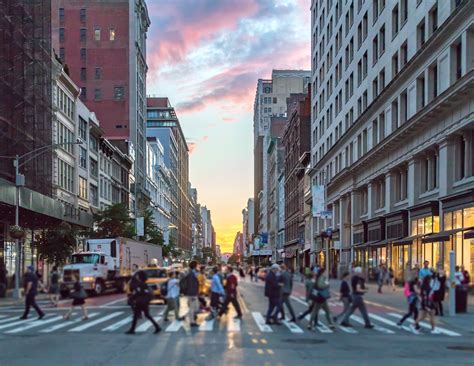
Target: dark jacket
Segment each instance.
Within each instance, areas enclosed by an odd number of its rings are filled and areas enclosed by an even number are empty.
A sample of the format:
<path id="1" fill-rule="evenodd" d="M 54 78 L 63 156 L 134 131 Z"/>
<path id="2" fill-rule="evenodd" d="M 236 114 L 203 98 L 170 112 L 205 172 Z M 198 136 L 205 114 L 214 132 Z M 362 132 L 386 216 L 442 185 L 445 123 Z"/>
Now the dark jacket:
<path id="1" fill-rule="evenodd" d="M 129 300 L 130 305 L 135 306 L 147 306 L 152 299 L 153 296 L 148 286 L 145 282 L 141 281 L 137 281 L 134 288 L 131 296 Z"/>
<path id="2" fill-rule="evenodd" d="M 293 281 L 293 275 L 289 271 L 285 271 L 281 273 L 280 277 L 280 281 L 282 285 L 282 294 L 290 294 L 292 293 Z"/>
<path id="3" fill-rule="evenodd" d="M 269 270 L 268 273 L 266 277 L 265 284 L 265 296 L 268 297 L 272 298 L 279 297 L 280 295 L 280 288 L 276 274 L 273 271 Z"/>
<path id="4" fill-rule="evenodd" d="M 184 289 L 185 287 L 184 294 L 186 296 L 198 296 L 199 294 L 199 283 L 196 274 L 191 269 L 182 280 L 185 284 Z"/>

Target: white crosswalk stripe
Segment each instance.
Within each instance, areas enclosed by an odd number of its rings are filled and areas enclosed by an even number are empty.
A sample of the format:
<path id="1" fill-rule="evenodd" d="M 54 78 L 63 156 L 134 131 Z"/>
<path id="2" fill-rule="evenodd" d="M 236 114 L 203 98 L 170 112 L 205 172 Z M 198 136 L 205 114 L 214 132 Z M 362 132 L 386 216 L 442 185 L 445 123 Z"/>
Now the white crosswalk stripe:
<path id="1" fill-rule="evenodd" d="M 16 320 L 18 320 L 18 317 L 16 316 L 12 316 L 14 317 L 9 317 L 5 319 L 0 320 L 0 324 L 2 324 L 10 322 Z"/>
<path id="2" fill-rule="evenodd" d="M 104 332 L 111 332 L 116 330 L 128 324 L 131 324 L 133 317 L 134 316 L 129 316 L 101 330 Z"/>
<path id="3" fill-rule="evenodd" d="M 166 329 L 165 331 L 168 332 L 176 332 L 183 326 L 183 322 L 178 320 L 174 320 Z"/>
<path id="4" fill-rule="evenodd" d="M 32 319 L 24 320 L 19 320 L 9 323 L 0 325 L 0 329 L 3 329 L 18 325 L 22 325 L 28 323 L 34 322 L 37 319 L 30 318 Z M 18 319 L 17 317 L 16 319 Z"/>
<path id="5" fill-rule="evenodd" d="M 147 319 L 144 320 L 146 320 L 145 323 L 142 324 L 136 328 L 136 332 L 142 333 L 140 332 L 145 332 L 153 326 L 153 323 Z M 154 317 L 154 319 L 157 323 L 160 319 L 161 321 L 161 316 Z"/>
<path id="6" fill-rule="evenodd" d="M 337 328 L 346 333 L 353 334 L 358 334 L 359 332 L 351 327 L 345 327 L 338 324 L 336 324 Z"/>
<path id="7" fill-rule="evenodd" d="M 98 324 L 105 322 L 122 314 L 124 313 L 122 312 L 115 312 L 103 317 L 95 320 L 91 322 L 87 322 L 87 323 L 77 327 L 69 330 L 69 332 L 80 332 L 84 330 L 88 329 Z"/>
<path id="8" fill-rule="evenodd" d="M 380 316 L 373 314 L 369 314 L 369 318 L 370 317 L 378 321 L 391 326 L 399 328 L 398 324 L 392 321 L 386 319 Z M 410 328 L 411 327 L 406 326 L 402 326 L 402 330 L 403 329 L 411 333 L 413 333 Z"/>
<path id="9" fill-rule="evenodd" d="M 259 312 L 252 312 L 252 316 L 257 326 L 261 332 L 273 332 L 272 328 L 269 325 L 265 324 L 265 320 L 261 313 Z"/>
<path id="10" fill-rule="evenodd" d="M 64 321 L 64 322 L 60 324 L 54 325 L 43 330 L 40 330 L 40 333 L 50 333 L 60 329 L 68 327 L 74 324 L 81 323 L 85 321 L 80 316 L 79 318 L 71 321 Z M 91 313 L 87 315 L 89 316 L 87 317 L 92 318 L 96 317 L 99 313 Z"/>
<path id="11" fill-rule="evenodd" d="M 374 330 L 387 334 L 394 334 L 395 332 L 389 329 L 376 325 L 374 325 Z M 360 324 L 365 325 L 365 320 L 360 317 L 356 315 L 352 314 L 350 318 Z"/>
<path id="12" fill-rule="evenodd" d="M 462 335 L 456 332 L 452 331 L 451 331 L 441 327 L 436 326 L 435 329 L 439 331 L 441 333 L 449 336 L 458 337 Z M 426 329 L 431 329 L 431 326 L 428 324 L 424 322 L 422 322 L 421 321 L 420 326 Z M 402 318 L 402 315 L 395 313 L 389 313 L 387 314 L 391 316 L 400 319 Z M 412 319 L 408 319 L 409 322 L 413 324 L 414 322 L 414 320 Z"/>
<path id="13" fill-rule="evenodd" d="M 241 330 L 241 320 L 239 319 L 234 319 L 233 317 L 229 316 L 228 315 L 227 324 L 227 328 L 228 332 L 240 332 Z"/>
<path id="14" fill-rule="evenodd" d="M 199 327 L 199 331 L 208 332 L 213 330 L 214 324 L 214 319 L 210 319 L 212 320 L 205 320 L 201 323 Z"/>
<path id="15" fill-rule="evenodd" d="M 293 322 L 289 322 L 288 320 L 283 320 L 282 323 L 289 329 L 291 333 L 300 334 L 304 333 L 304 332 L 298 325 Z"/>
<path id="16" fill-rule="evenodd" d="M 320 321 L 318 321 L 318 326 L 316 327 L 319 332 L 328 334 L 333 333 L 333 331 L 323 323 Z M 310 322 L 311 317 L 312 316 L 308 315 L 304 318 L 309 322 Z"/>
<path id="17" fill-rule="evenodd" d="M 13 334 L 17 333 L 36 327 L 55 322 L 59 320 L 63 320 L 63 316 L 58 316 L 51 318 L 47 318 L 43 320 L 39 320 L 31 322 L 30 323 L 11 330 L 4 332 L 8 334 Z"/>

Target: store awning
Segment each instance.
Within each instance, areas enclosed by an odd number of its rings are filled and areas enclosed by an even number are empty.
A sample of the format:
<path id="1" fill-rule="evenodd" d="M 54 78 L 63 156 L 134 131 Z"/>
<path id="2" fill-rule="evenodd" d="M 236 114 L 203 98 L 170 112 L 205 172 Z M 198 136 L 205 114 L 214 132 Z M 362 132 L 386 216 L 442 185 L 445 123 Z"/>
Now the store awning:
<path id="1" fill-rule="evenodd" d="M 418 234 L 420 235 L 416 235 L 403 238 L 392 242 L 393 245 L 400 245 L 411 244 L 414 240 L 425 237 L 427 235 L 425 234 Z"/>
<path id="2" fill-rule="evenodd" d="M 394 241 L 395 240 L 399 240 L 400 238 L 396 239 L 387 239 L 370 243 L 370 246 L 373 247 L 381 247 L 385 246 L 390 243 Z"/>
<path id="3" fill-rule="evenodd" d="M 464 234 L 464 239 L 474 239 L 474 230 L 470 231 L 469 231 Z"/>
<path id="4" fill-rule="evenodd" d="M 451 235 L 453 235 L 463 230 L 462 227 L 461 229 L 457 229 L 445 231 L 439 233 L 435 233 L 424 238 L 422 240 L 423 243 L 429 243 L 438 242 L 449 241 L 451 237 Z"/>

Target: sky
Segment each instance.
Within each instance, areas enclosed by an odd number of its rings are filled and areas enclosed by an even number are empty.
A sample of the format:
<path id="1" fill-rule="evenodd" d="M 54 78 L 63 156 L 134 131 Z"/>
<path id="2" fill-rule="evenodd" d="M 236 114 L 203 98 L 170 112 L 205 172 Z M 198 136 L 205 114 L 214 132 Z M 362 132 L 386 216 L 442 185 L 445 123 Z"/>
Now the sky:
<path id="1" fill-rule="evenodd" d="M 198 191 L 198 201 L 211 210 L 213 223 L 222 252 L 232 251 L 233 243 L 237 232 L 242 230 L 242 211 L 249 197 L 253 197 L 253 106 L 258 78 L 271 78 L 272 69 L 310 69 L 310 0 L 147 0 L 151 22 L 147 45 L 147 60 L 148 66 L 147 95 L 167 97 L 175 108 L 190 150 L 190 181 Z"/>

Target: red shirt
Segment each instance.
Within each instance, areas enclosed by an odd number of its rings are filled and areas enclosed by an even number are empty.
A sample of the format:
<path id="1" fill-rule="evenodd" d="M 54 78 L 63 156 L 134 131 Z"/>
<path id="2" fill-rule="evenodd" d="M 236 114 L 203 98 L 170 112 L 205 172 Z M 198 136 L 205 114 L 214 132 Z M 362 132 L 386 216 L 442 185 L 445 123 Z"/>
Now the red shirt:
<path id="1" fill-rule="evenodd" d="M 225 289 L 227 294 L 235 294 L 238 283 L 237 277 L 233 274 L 229 274 L 226 279 L 226 284 Z"/>

